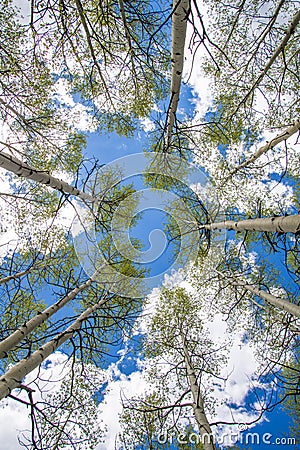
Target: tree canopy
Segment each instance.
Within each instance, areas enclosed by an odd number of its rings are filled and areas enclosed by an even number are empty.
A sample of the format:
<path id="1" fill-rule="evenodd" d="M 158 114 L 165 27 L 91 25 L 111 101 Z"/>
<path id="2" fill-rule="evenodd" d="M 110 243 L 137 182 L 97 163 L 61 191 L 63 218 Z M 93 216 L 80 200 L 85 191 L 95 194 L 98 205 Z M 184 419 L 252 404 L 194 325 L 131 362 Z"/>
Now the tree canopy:
<path id="1" fill-rule="evenodd" d="M 266 1 L 235 0 L 229 4 L 212 0 L 128 1 L 33 0 L 29 3 L 5 0 L 0 5 L 0 290 L 1 294 L 0 355 L 0 415 L 16 411 L 28 420 L 19 436 L 15 431 L 15 444 L 30 449 L 154 449 L 167 448 L 212 450 L 251 445 L 251 431 L 275 410 L 298 417 L 300 308 L 299 297 L 299 247 L 300 225 L 299 196 L 299 77 L 299 5 L 292 0 Z M 109 137 L 112 142 L 105 155 L 91 146 L 93 139 L 100 146 Z M 112 398 L 116 407 L 113 424 L 108 409 Z M 291 426 L 292 439 L 298 439 L 296 419 Z M 6 426 L 0 427 L 5 442 Z"/>

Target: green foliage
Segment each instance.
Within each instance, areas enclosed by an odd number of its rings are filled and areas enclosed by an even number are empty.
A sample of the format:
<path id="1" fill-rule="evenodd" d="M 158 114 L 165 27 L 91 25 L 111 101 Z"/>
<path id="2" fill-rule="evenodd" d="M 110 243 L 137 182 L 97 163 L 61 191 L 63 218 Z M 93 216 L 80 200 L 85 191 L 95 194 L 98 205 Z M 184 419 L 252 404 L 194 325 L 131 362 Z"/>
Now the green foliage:
<path id="1" fill-rule="evenodd" d="M 216 147 L 225 149 L 229 146 L 233 146 L 238 145 L 242 140 L 245 144 L 245 148 L 256 142 L 260 134 L 259 128 L 241 117 L 236 115 L 228 120 L 228 110 L 233 109 L 236 104 L 237 98 L 229 96 L 232 95 L 226 91 L 220 95 L 214 102 L 213 106 L 210 107 L 205 117 L 206 123 L 200 133 L 201 139 L 205 144 L 206 147 Z"/>
<path id="2" fill-rule="evenodd" d="M 195 245 L 195 237 L 197 234 L 198 239 L 199 255 L 205 255 L 209 247 L 209 241 L 205 232 L 201 233 L 198 231 L 203 223 L 207 223 L 207 219 L 208 212 L 206 208 L 205 200 L 194 192 L 190 185 L 190 177 L 193 170 L 186 160 L 175 155 L 171 155 L 161 152 L 157 152 L 157 156 L 151 156 L 150 163 L 143 175 L 144 183 L 153 189 L 158 191 L 162 190 L 174 194 L 166 205 L 165 210 L 167 217 L 164 224 L 166 234 L 169 241 L 174 246 L 173 257 L 178 257 L 178 261 L 185 261 Z M 185 240 L 183 245 L 183 235 Z"/>
<path id="3" fill-rule="evenodd" d="M 37 406 L 37 410 L 33 418 L 35 422 L 35 436 L 36 442 L 44 449 L 67 449 L 71 446 L 85 450 L 93 450 L 98 444 L 103 443 L 103 436 L 104 430 L 99 422 L 97 404 L 94 398 L 95 393 L 99 387 L 105 380 L 103 372 L 90 365 L 83 367 L 80 363 L 76 362 L 72 364 L 69 361 L 64 368 L 64 376 L 62 380 L 57 380 L 55 388 L 50 388 L 48 393 L 43 398 L 43 402 L 39 402 Z"/>
<path id="4" fill-rule="evenodd" d="M 299 81 L 297 70 L 296 51 L 298 35 L 297 29 L 289 40 L 284 49 L 277 57 L 264 76 L 264 67 L 271 58 L 282 39 L 297 9 L 293 2 L 285 2 L 278 7 L 278 2 L 270 1 L 263 5 L 258 2 L 247 1 L 242 4 L 238 2 L 233 2 L 225 9 L 221 3 L 207 0 L 206 3 L 213 19 L 210 36 L 213 43 L 210 55 L 207 59 L 205 68 L 207 73 L 213 80 L 211 87 L 217 103 L 222 110 L 225 127 L 237 126 L 238 130 L 242 121 L 244 129 L 256 130 L 265 127 L 273 126 L 278 127 L 286 125 L 295 119 L 299 107 L 294 102 L 296 91 L 296 85 Z M 259 111 L 258 102 L 263 107 L 263 111 Z M 285 69 L 288 60 L 289 70 Z"/>
<path id="5" fill-rule="evenodd" d="M 62 73 L 69 92 L 76 93 L 92 108 L 94 117 L 99 126 L 128 136 L 136 125 L 136 119 L 148 115 L 155 102 L 165 95 L 166 79 L 164 75 L 168 65 L 168 55 L 166 49 L 166 38 L 165 29 L 160 27 L 161 20 L 167 17 L 165 12 L 153 9 L 150 2 L 124 2 L 123 12 L 119 2 L 108 2 L 99 4 L 91 0 L 84 4 L 79 1 L 72 5 L 62 2 L 58 10 L 48 3 L 46 7 L 48 20 L 44 19 L 45 11 L 38 1 L 34 6 L 35 29 L 42 43 L 35 50 L 40 53 L 43 44 L 48 48 L 57 67 L 62 67 Z"/>
<path id="6" fill-rule="evenodd" d="M 121 448 L 125 450 L 133 448 L 157 450 L 161 448 L 170 448 L 169 443 L 164 444 L 158 441 L 159 436 L 162 432 L 163 422 L 164 424 L 163 414 L 161 414 L 159 408 L 163 405 L 161 396 L 154 392 L 141 399 L 137 399 L 133 402 L 131 402 L 129 407 L 125 409 L 125 410 L 121 417 L 122 432 L 119 437 L 122 446 Z"/>
<path id="7" fill-rule="evenodd" d="M 203 447 L 204 448 L 198 433 L 197 434 L 191 425 L 189 425 L 185 430 L 181 432 L 179 436 L 178 437 L 178 434 L 172 442 L 174 446 L 175 445 L 178 450 L 203 450 Z"/>
<path id="8" fill-rule="evenodd" d="M 82 150 L 85 140 L 84 136 L 69 125 L 67 115 L 57 107 L 57 103 L 53 100 L 54 80 L 48 58 L 42 49 L 38 49 L 32 40 L 32 36 L 27 27 L 19 22 L 17 11 L 13 6 L 2 3 L 0 7 L 1 29 L 1 40 L 0 57 L 1 89 L 0 117 L 8 132 L 5 141 L 1 143 L 7 153 L 13 150 L 16 155 L 20 155 L 30 164 L 38 169 L 47 171 L 55 169 L 75 173 L 82 158 Z"/>

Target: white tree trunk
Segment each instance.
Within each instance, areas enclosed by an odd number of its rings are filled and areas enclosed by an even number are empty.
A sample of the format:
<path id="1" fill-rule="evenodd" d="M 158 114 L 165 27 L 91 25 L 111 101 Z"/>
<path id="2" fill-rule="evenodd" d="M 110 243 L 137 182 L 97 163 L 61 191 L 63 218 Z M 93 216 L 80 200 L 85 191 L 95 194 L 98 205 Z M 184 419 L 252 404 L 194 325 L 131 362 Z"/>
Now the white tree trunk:
<path id="1" fill-rule="evenodd" d="M 252 90 L 258 85 L 265 75 L 280 53 L 282 52 L 286 45 L 288 41 L 294 32 L 299 23 L 300 19 L 300 9 L 294 16 L 287 30 L 286 30 L 284 38 L 282 40 L 267 63 L 263 71 L 254 84 L 251 90 Z"/>
<path id="2" fill-rule="evenodd" d="M 264 291 L 246 283 L 234 282 L 233 284 L 236 286 L 240 286 L 257 296 L 258 296 L 264 300 L 268 303 L 285 311 L 299 318 L 300 318 L 300 306 L 299 306 L 279 297 L 277 297 Z"/>
<path id="3" fill-rule="evenodd" d="M 0 400 L 6 397 L 14 389 L 20 387 L 25 376 L 27 375 L 35 369 L 48 357 L 64 343 L 73 336 L 75 332 L 80 330 L 83 322 L 91 316 L 91 314 L 101 307 L 107 300 L 104 298 L 98 303 L 84 311 L 72 325 L 68 327 L 65 331 L 60 333 L 47 343 L 28 357 L 22 360 L 10 369 L 2 376 L 0 378 Z"/>
<path id="4" fill-rule="evenodd" d="M 295 123 L 295 124 L 288 128 L 282 133 L 278 135 L 259 149 L 258 151 L 245 161 L 238 166 L 232 171 L 231 170 L 230 176 L 226 178 L 226 182 L 229 179 L 236 173 L 240 170 L 248 166 L 252 163 L 256 161 L 261 155 L 265 153 L 270 149 L 274 147 L 278 144 L 283 141 L 285 141 L 300 130 L 300 120 L 298 119 Z"/>
<path id="5" fill-rule="evenodd" d="M 56 178 L 52 176 L 46 172 L 37 170 L 31 167 L 17 158 L 4 152 L 0 152 L 0 167 L 21 177 L 27 178 L 42 184 L 49 186 L 54 189 L 67 194 L 73 195 L 80 198 L 84 200 L 94 201 L 95 199 L 90 195 L 85 193 L 63 181 Z"/>
<path id="6" fill-rule="evenodd" d="M 5 358 L 10 350 L 14 348 L 18 344 L 28 335 L 35 329 L 63 307 L 70 301 L 74 299 L 77 295 L 79 293 L 87 289 L 92 283 L 97 278 L 98 270 L 89 280 L 74 289 L 70 292 L 64 297 L 60 300 L 43 311 L 39 313 L 32 318 L 26 322 L 13 333 L 5 339 L 0 343 L 0 358 Z"/>
<path id="7" fill-rule="evenodd" d="M 172 26 L 172 68 L 171 91 L 171 98 L 168 113 L 167 136 L 167 146 L 171 145 L 170 144 L 172 132 L 175 121 L 175 117 L 177 109 L 179 98 L 182 77 L 184 58 L 184 51 L 186 35 L 187 21 L 188 15 L 190 11 L 190 0 L 174 0 L 173 3 Z"/>
<path id="8" fill-rule="evenodd" d="M 238 231 L 250 231 L 267 232 L 296 233 L 300 231 L 300 215 L 298 214 L 296 215 L 284 216 L 264 218 L 250 219 L 243 220 L 239 221 L 235 221 L 227 220 L 229 221 L 218 222 L 201 226 L 201 229 L 214 230 L 219 230 L 226 229 Z"/>
<path id="9" fill-rule="evenodd" d="M 14 275 L 10 275 L 2 278 L 0 280 L 0 284 L 3 284 L 8 282 L 14 279 L 15 280 L 24 276 L 28 274 L 34 270 L 34 267 L 32 267 L 28 269 L 27 270 L 16 273 Z"/>
<path id="10" fill-rule="evenodd" d="M 229 281 L 232 285 L 237 287 L 241 287 L 245 289 L 266 301 L 266 302 L 287 312 L 295 316 L 300 318 L 300 306 L 297 305 L 286 300 L 268 293 L 267 292 L 247 283 L 237 279 L 235 276 L 233 281 L 230 276 L 228 276 L 221 272 L 215 269 L 215 271 L 225 279 Z M 262 307 L 259 303 L 254 302 L 257 306 Z M 298 332 L 299 330 L 294 328 L 293 331 Z"/>
<path id="11" fill-rule="evenodd" d="M 212 431 L 209 423 L 205 413 L 204 404 L 203 398 L 201 392 L 190 357 L 188 350 L 186 346 L 184 337 L 181 333 L 181 338 L 183 347 L 184 357 L 186 367 L 189 383 L 193 398 L 193 408 L 196 421 L 198 425 L 200 435 L 204 450 L 216 450 L 216 445 L 215 447 Z"/>

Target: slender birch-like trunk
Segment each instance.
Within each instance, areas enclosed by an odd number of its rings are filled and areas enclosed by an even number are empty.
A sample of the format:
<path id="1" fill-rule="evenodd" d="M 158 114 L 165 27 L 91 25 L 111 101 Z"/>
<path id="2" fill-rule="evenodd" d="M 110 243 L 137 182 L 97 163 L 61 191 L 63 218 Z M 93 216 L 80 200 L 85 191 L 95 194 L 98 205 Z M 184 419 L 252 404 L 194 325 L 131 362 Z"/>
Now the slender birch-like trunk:
<path id="1" fill-rule="evenodd" d="M 200 227 L 201 229 L 214 230 L 219 230 L 226 229 L 238 231 L 252 231 L 265 232 L 296 233 L 300 231 L 300 214 L 295 215 L 285 216 L 263 218 L 240 220 L 242 221 L 233 221 L 231 220 L 213 223 L 204 225 Z"/>
<path id="2" fill-rule="evenodd" d="M 57 178 L 52 176 L 46 172 L 37 170 L 31 167 L 14 156 L 7 154 L 3 152 L 0 152 L 0 166 L 6 170 L 15 174 L 18 176 L 23 177 L 48 186 L 63 193 L 73 195 L 83 200 L 95 201 L 95 198 L 90 195 L 85 193 L 63 181 Z"/>
<path id="3" fill-rule="evenodd" d="M 253 154 L 253 155 L 230 172 L 230 174 L 225 181 L 227 181 L 236 173 L 242 169 L 248 166 L 252 163 L 256 161 L 259 157 L 265 153 L 270 149 L 271 149 L 281 142 L 285 141 L 296 133 L 300 131 L 300 120 L 298 119 L 295 124 L 286 129 L 284 132 L 278 135 L 270 141 L 260 148 L 259 148 L 257 152 Z"/>
<path id="4" fill-rule="evenodd" d="M 58 311 L 69 302 L 75 298 L 77 294 L 87 289 L 95 280 L 97 276 L 99 271 L 96 271 L 90 279 L 84 283 L 74 289 L 70 292 L 64 297 L 57 302 L 46 309 L 42 312 L 39 313 L 19 327 L 18 329 L 0 343 L 0 358 L 5 358 L 10 350 L 11 350 L 17 345 L 28 335 L 34 330 Z"/>
<path id="5" fill-rule="evenodd" d="M 168 114 L 167 133 L 167 146 L 171 145 L 170 144 L 172 132 L 175 121 L 175 117 L 178 105 L 183 70 L 184 56 L 184 51 L 186 36 L 187 20 L 190 10 L 190 0 L 174 0 L 173 3 L 172 28 L 172 68 L 171 91 L 171 96 Z"/>
<path id="6" fill-rule="evenodd" d="M 233 280 L 227 276 L 223 273 L 217 270 L 214 270 L 225 279 L 229 281 L 232 286 L 241 287 L 259 297 L 268 303 L 293 315 L 300 318 L 300 306 L 297 305 L 289 301 L 273 295 L 252 285 L 246 283 L 236 278 Z M 262 306 L 254 302 L 260 307 Z M 298 333 L 298 330 L 293 329 Z"/>
<path id="7" fill-rule="evenodd" d="M 189 383 L 193 398 L 193 405 L 194 415 L 199 428 L 199 432 L 201 436 L 201 441 L 203 445 L 204 450 L 216 450 L 216 445 L 215 447 L 212 431 L 209 423 L 205 413 L 204 404 L 203 398 L 201 392 L 195 373 L 187 347 L 185 341 L 183 334 L 181 333 L 182 346 L 184 354 L 184 359 L 186 367 Z"/>
<path id="8" fill-rule="evenodd" d="M 122 20 L 124 27 L 125 36 L 128 44 L 129 50 L 129 52 L 131 56 L 131 67 L 133 75 L 133 80 L 137 94 L 138 92 L 138 77 L 135 69 L 134 60 L 134 53 L 130 31 L 128 26 L 126 17 L 124 1 L 123 0 L 119 0 L 119 6 Z"/>
<path id="9" fill-rule="evenodd" d="M 108 299 L 105 298 L 93 306 L 87 309 L 78 317 L 76 321 L 64 331 L 60 333 L 28 357 L 22 360 L 10 369 L 2 376 L 0 378 L 0 400 L 9 395 L 13 389 L 20 387 L 25 376 L 27 375 L 35 369 L 48 357 L 55 351 L 65 342 L 73 336 L 75 332 L 80 330 L 83 322 L 89 318 L 91 314 L 101 307 Z"/>
<path id="10" fill-rule="evenodd" d="M 234 282 L 233 284 L 236 286 L 240 286 L 250 292 L 266 301 L 266 302 L 295 316 L 300 318 L 300 306 L 299 306 L 279 297 L 277 297 L 260 289 L 248 284 L 240 282 Z"/>
<path id="11" fill-rule="evenodd" d="M 0 280 L 0 284 L 3 284 L 8 282 L 12 280 L 15 280 L 24 276 L 28 274 L 34 270 L 34 267 L 32 267 L 28 269 L 14 274 L 15 275 L 11 275 L 1 278 Z"/>

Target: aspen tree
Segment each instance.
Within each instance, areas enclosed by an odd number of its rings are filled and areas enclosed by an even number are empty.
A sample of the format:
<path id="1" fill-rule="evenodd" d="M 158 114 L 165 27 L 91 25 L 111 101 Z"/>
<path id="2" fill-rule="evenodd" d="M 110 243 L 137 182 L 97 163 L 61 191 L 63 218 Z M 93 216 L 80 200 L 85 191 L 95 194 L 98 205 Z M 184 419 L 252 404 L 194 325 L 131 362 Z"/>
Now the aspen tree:
<path id="1" fill-rule="evenodd" d="M 271 126 L 280 129 L 286 124 L 293 122 L 297 116 L 297 84 L 299 83 L 296 57 L 300 15 L 298 7 L 292 2 L 278 1 L 269 1 L 263 5 L 247 1 L 241 3 L 237 2 L 231 3 L 226 9 L 220 4 L 208 1 L 207 3 L 212 22 L 208 30 L 216 45 L 210 48 L 214 56 L 214 60 L 208 59 L 206 63 L 207 74 L 213 78 L 212 89 L 215 96 L 215 117 L 211 120 L 213 128 L 216 121 L 226 136 L 228 143 L 240 138 L 239 132 L 234 138 L 235 129 L 243 129 L 255 133 Z M 225 51 L 229 58 L 224 58 Z M 243 46 L 239 45 L 242 38 Z"/>
<path id="2" fill-rule="evenodd" d="M 57 51 L 51 55 L 58 65 L 63 65 L 68 76 L 64 82 L 69 92 L 78 92 L 82 98 L 93 103 L 93 121 L 102 128 L 128 136 L 136 127 L 136 119 L 147 116 L 155 101 L 164 96 L 166 80 L 163 75 L 167 67 L 166 35 L 164 27 L 160 27 L 161 21 L 167 20 L 167 13 L 159 9 L 153 9 L 150 2 L 138 2 L 134 4 L 119 2 L 114 3 L 108 2 L 97 4 L 92 1 L 84 2 L 77 0 L 73 5 L 62 1 L 58 9 L 51 1 L 43 8 L 37 0 L 31 3 L 31 25 L 39 39 L 35 43 L 35 51 L 40 52 L 43 43 L 51 42 L 51 47 Z M 49 17 L 51 17 L 51 26 L 45 19 L 45 8 Z"/>
<path id="3" fill-rule="evenodd" d="M 221 361 L 224 363 L 226 359 L 225 352 L 214 351 L 214 345 L 206 335 L 202 327 L 201 320 L 198 316 L 199 304 L 196 299 L 189 296 L 183 288 L 177 288 L 173 290 L 163 289 L 152 317 L 146 320 L 149 326 L 144 344 L 145 354 L 145 370 L 147 379 L 151 385 L 147 395 L 124 401 L 124 440 L 129 443 L 132 438 L 130 430 L 141 426 L 139 422 L 147 421 L 151 417 L 157 434 L 169 436 L 179 431 L 184 433 L 185 429 L 181 421 L 184 417 L 189 417 L 193 424 L 193 428 L 197 428 L 199 441 L 205 450 L 215 450 L 215 439 L 207 415 L 213 408 L 206 384 L 209 380 L 203 375 L 208 373 L 210 382 L 219 373 Z M 144 415 L 136 423 L 135 416 L 137 412 Z M 158 441 L 154 439 L 153 445 Z M 151 435 L 155 438 L 155 432 Z"/>
<path id="4" fill-rule="evenodd" d="M 247 219 L 239 221 L 235 221 L 231 220 L 220 222 L 213 223 L 201 226 L 201 228 L 209 230 L 219 230 L 226 229 L 238 231 L 254 231 L 267 232 L 290 233 L 298 233 L 300 229 L 300 215 L 295 214 L 295 215 L 276 217 L 271 217 L 252 219 Z"/>
<path id="5" fill-rule="evenodd" d="M 181 333 L 182 348 L 183 350 L 186 369 L 189 381 L 190 389 L 192 393 L 193 399 L 193 408 L 195 417 L 202 440 L 204 450 L 215 450 L 215 446 L 213 440 L 213 434 L 205 412 L 204 400 L 201 391 L 195 372 L 187 346 L 184 335 L 185 334 Z"/>
<path id="6" fill-rule="evenodd" d="M 4 375 L 0 377 L 0 400 L 9 395 L 14 388 L 18 388 L 21 384 L 23 379 L 27 375 L 40 365 L 44 360 L 56 350 L 65 342 L 70 339 L 78 331 L 79 331 L 84 321 L 86 320 L 106 302 L 108 298 L 103 298 L 95 305 L 87 309 L 64 331 L 60 333 L 27 358 L 22 360 L 14 366 L 9 369 Z"/>
<path id="7" fill-rule="evenodd" d="M 0 358 L 5 358 L 10 350 L 11 350 L 33 331 L 72 300 L 81 292 L 89 288 L 93 282 L 97 277 L 99 272 L 97 271 L 89 280 L 77 287 L 71 291 L 64 297 L 52 305 L 47 308 L 42 312 L 40 312 L 22 325 L 10 335 L 2 341 L 0 343 Z"/>
<path id="8" fill-rule="evenodd" d="M 50 187 L 63 193 L 76 196 L 83 200 L 87 200 L 94 201 L 94 197 L 85 193 L 63 181 L 57 178 L 52 176 L 46 172 L 35 169 L 31 167 L 17 158 L 11 155 L 0 152 L 0 167 L 13 173 L 18 176 L 26 178 L 45 185 Z"/>
<path id="9" fill-rule="evenodd" d="M 259 297 L 268 303 L 297 317 L 300 318 L 300 306 L 296 305 L 291 302 L 277 296 L 271 294 L 265 291 L 254 285 L 249 284 L 235 277 L 231 280 L 229 276 L 229 278 L 223 273 L 218 271 L 216 272 L 229 281 L 233 286 L 240 287 L 246 290 Z"/>
<path id="10" fill-rule="evenodd" d="M 168 113 L 167 136 L 167 146 L 170 146 L 172 132 L 174 125 L 179 98 L 182 78 L 186 32 L 188 16 L 190 12 L 190 0 L 173 0 L 172 27 L 172 51 L 171 55 L 172 61 L 171 88 L 171 98 Z"/>
<path id="11" fill-rule="evenodd" d="M 242 169 L 246 168 L 260 158 L 260 156 L 267 152 L 270 148 L 271 149 L 278 144 L 288 139 L 300 130 L 300 120 L 297 120 L 294 125 L 288 128 L 283 132 L 279 134 L 257 150 L 257 152 L 247 159 L 237 167 L 232 170 L 229 177 L 225 181 L 225 182 L 230 178 L 236 173 Z"/>

